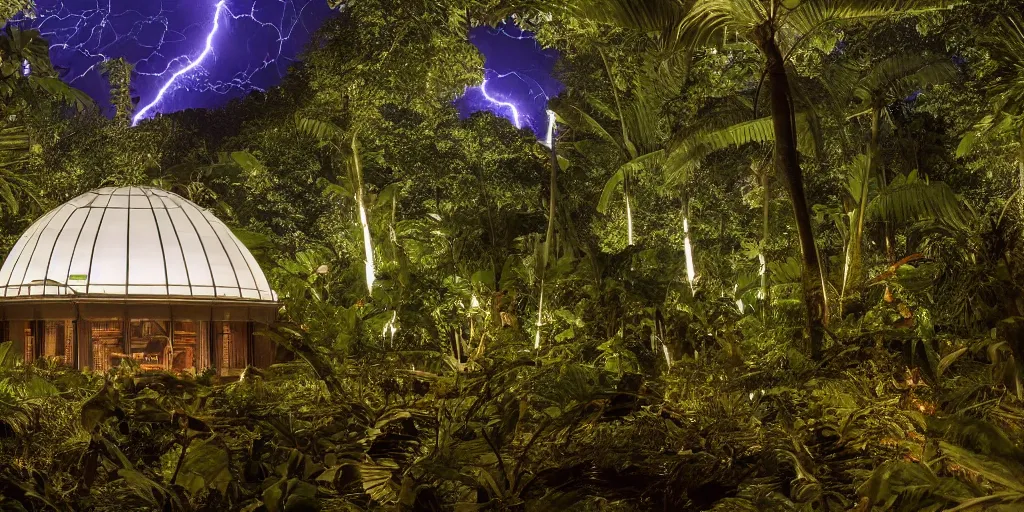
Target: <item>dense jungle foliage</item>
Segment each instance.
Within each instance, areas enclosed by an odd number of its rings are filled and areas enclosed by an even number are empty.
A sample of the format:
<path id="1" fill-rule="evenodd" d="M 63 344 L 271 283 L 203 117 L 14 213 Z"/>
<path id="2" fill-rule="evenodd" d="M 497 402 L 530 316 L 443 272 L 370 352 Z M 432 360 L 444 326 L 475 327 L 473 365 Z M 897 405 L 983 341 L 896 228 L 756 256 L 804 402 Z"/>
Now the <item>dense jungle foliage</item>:
<path id="1" fill-rule="evenodd" d="M 279 321 L 268 333 L 294 357 L 267 369 L 249 369 L 236 381 L 141 372 L 126 366 L 104 376 L 44 362 L 26 365 L 0 344 L 0 510 L 304 511 L 309 510 L 487 511 L 774 510 L 1023 510 L 1024 498 L 1024 1 L 654 0 L 354 0 L 343 3 L 281 85 L 214 111 L 184 111 L 129 126 L 134 107 L 130 64 L 112 60 L 105 65 L 116 116 L 104 116 L 85 95 L 60 83 L 40 34 L 8 27 L 0 39 L 0 232 L 5 252 L 40 214 L 98 185 L 157 184 L 205 206 L 234 227 L 256 254 L 283 301 Z M 482 79 L 483 59 L 467 39 L 467 29 L 511 18 L 561 54 L 558 75 L 566 90 L 550 104 L 559 122 L 553 150 L 489 112 L 460 119 L 451 101 Z M 24 9 L 20 0 L 2 0 L 0 15 Z M 367 276 L 366 242 L 375 265 Z"/>

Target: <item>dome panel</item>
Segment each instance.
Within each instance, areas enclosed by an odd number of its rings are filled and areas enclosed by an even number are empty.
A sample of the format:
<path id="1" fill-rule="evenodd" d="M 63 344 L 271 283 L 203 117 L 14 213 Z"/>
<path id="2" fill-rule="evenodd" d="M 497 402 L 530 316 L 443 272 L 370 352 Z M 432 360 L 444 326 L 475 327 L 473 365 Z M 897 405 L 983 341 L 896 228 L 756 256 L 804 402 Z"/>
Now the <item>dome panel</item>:
<path id="1" fill-rule="evenodd" d="M 31 282 L 25 280 L 27 269 L 31 256 L 35 251 L 40 234 L 57 210 L 50 212 L 34 225 L 30 229 L 32 235 L 21 245 L 20 252 L 16 255 L 12 252 L 5 263 L 5 268 L 9 261 L 12 267 L 7 276 L 11 282 L 27 283 Z M 5 296 L 16 296 L 20 294 L 20 287 L 5 293 Z M 12 262 L 11 256 L 15 256 Z"/>
<path id="2" fill-rule="evenodd" d="M 77 235 L 75 249 L 69 267 L 69 271 L 66 277 L 65 284 L 71 287 L 77 292 L 86 293 L 93 253 L 93 248 L 102 218 L 103 219 L 105 210 L 98 208 L 87 208 L 88 214 Z M 11 285 L 16 284 L 12 280 Z M 58 276 L 55 280 L 60 281 Z"/>
<path id="3" fill-rule="evenodd" d="M 87 293 L 126 294 L 128 257 L 128 214 L 127 209 L 108 206 L 105 210 L 94 244 L 91 258 L 90 271 L 87 278 L 88 284 Z"/>
<path id="4" fill-rule="evenodd" d="M 240 291 L 245 289 L 256 290 L 256 283 L 248 263 L 242 255 L 239 247 L 239 243 L 235 237 L 231 236 L 227 227 L 223 224 L 211 222 L 210 224 L 213 228 L 221 241 L 237 280 L 237 287 Z M 208 212 L 205 216 L 211 216 Z"/>
<path id="5" fill-rule="evenodd" d="M 219 219 L 181 196 L 151 187 L 106 187 L 82 194 L 44 215 L 25 231 L 0 268 L 0 297 L 20 299 L 42 297 L 65 297 L 69 296 L 141 298 L 159 297 L 242 300 L 276 302 L 276 295 L 250 252 Z"/>
<path id="6" fill-rule="evenodd" d="M 124 195 L 111 195 L 108 203 L 106 208 L 129 208 L 129 200 L 128 196 Z"/>
<path id="7" fill-rule="evenodd" d="M 189 280 L 183 253 L 178 238 L 166 209 L 154 209 L 153 213 L 156 220 L 162 251 L 167 282 L 168 286 L 179 285 L 189 286 Z M 167 292 L 173 295 L 180 295 L 181 293 Z M 162 205 L 162 201 L 157 203 Z"/>
<path id="8" fill-rule="evenodd" d="M 185 262 L 188 281 L 193 288 L 193 294 L 210 295 L 213 293 L 197 293 L 198 289 L 212 288 L 213 283 L 209 261 L 207 260 L 205 250 L 191 221 L 182 209 L 168 209 L 169 216 L 180 245 L 183 258 Z"/>
<path id="9" fill-rule="evenodd" d="M 235 272 L 224 250 L 223 244 L 211 225 L 198 209 L 189 205 L 183 205 L 182 209 L 191 222 L 199 238 L 213 278 L 214 294 L 218 296 L 231 296 L 230 289 L 235 288 L 234 296 L 238 296 L 238 284 Z"/>
<path id="10" fill-rule="evenodd" d="M 162 245 L 158 243 L 149 243 L 145 244 L 130 245 L 128 249 L 128 283 L 132 284 L 166 286 L 166 268 L 163 256 Z M 132 208 L 128 210 L 129 240 L 138 240 L 145 239 L 155 232 L 160 239 L 160 233 L 158 229 L 151 209 Z M 137 294 L 143 292 L 133 292 L 129 290 L 128 294 Z"/>
<path id="11" fill-rule="evenodd" d="M 47 279 L 56 282 L 66 283 L 72 259 L 80 231 L 80 229 L 89 213 L 89 209 L 75 208 L 68 220 L 66 228 L 64 229 L 54 245 L 47 274 Z"/>

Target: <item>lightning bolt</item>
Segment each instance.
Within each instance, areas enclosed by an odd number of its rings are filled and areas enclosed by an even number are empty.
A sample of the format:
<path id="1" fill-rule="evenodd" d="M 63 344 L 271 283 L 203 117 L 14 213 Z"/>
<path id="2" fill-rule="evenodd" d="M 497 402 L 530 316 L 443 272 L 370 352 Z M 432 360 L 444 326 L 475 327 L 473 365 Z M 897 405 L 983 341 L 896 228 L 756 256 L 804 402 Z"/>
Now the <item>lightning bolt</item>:
<path id="1" fill-rule="evenodd" d="M 216 6 L 216 10 L 214 15 L 213 26 L 206 39 L 205 47 L 201 54 L 187 66 L 176 72 L 170 78 L 159 90 L 154 100 L 139 111 L 133 118 L 133 127 L 153 108 L 162 100 L 164 95 L 180 76 L 190 72 L 201 64 L 213 50 L 213 40 L 220 26 L 219 20 L 225 8 L 226 0 L 221 0 Z"/>
<path id="2" fill-rule="evenodd" d="M 489 80 L 485 78 L 478 88 L 486 100 L 495 105 L 502 108 L 507 108 L 511 112 L 513 124 L 518 128 L 522 128 L 518 107 L 514 103 L 503 101 L 493 97 L 488 93 L 486 87 Z M 502 78 L 504 76 L 499 74 L 498 78 Z"/>
<path id="3" fill-rule="evenodd" d="M 562 86 L 555 81 L 547 86 L 541 84 L 535 77 L 545 76 L 541 80 L 548 83 L 554 58 L 557 58 L 557 52 L 542 48 L 532 33 L 523 30 L 516 25 L 513 17 L 495 27 L 480 27 L 470 32 L 469 39 L 483 51 L 487 66 L 483 68 L 484 78 L 480 84 L 466 89 L 464 96 L 468 98 L 460 109 L 464 115 L 479 110 L 487 110 L 510 121 L 517 128 L 530 127 L 541 144 L 549 147 L 553 143 L 555 127 L 555 116 L 546 106 L 551 97 L 557 94 Z M 502 63 L 504 53 L 513 51 L 534 57 L 539 64 L 523 66 L 519 65 L 512 69 Z M 494 42 L 498 37 L 513 40 L 506 43 Z M 479 94 L 468 95 L 471 90 L 477 90 Z M 518 80 L 522 85 L 516 84 L 512 80 Z"/>
<path id="4" fill-rule="evenodd" d="M 223 33 L 226 25 L 232 26 L 234 41 L 224 41 L 225 48 L 245 57 L 218 60 L 219 66 L 213 67 L 213 57 L 197 64 L 199 47 L 191 42 L 208 35 L 209 11 L 193 12 L 194 0 L 36 0 L 36 15 L 15 20 L 18 25 L 36 27 L 51 44 L 51 52 L 55 65 L 65 70 L 64 80 L 84 89 L 102 103 L 107 92 L 102 81 L 97 79 L 100 66 L 108 60 L 122 56 L 135 66 L 134 83 L 147 101 L 168 82 L 173 83 L 149 109 L 145 117 L 171 109 L 170 98 L 174 92 L 175 107 L 194 105 L 211 106 L 221 103 L 217 96 L 237 96 L 272 85 L 284 75 L 305 40 L 332 11 L 324 0 L 227 0 L 207 0 Z M 178 90 L 189 94 L 180 96 Z"/>
<path id="5" fill-rule="evenodd" d="M 521 30 L 520 35 L 513 35 L 506 31 L 505 27 L 507 26 L 503 25 L 495 29 L 488 29 L 488 32 L 495 35 L 501 35 L 508 38 L 516 40 L 534 40 L 534 37 L 531 35 L 525 35 Z"/>
<path id="6" fill-rule="evenodd" d="M 534 93 L 534 86 L 539 92 L 533 96 L 534 100 L 542 97 L 546 100 L 550 100 L 550 96 L 545 91 L 543 87 L 535 80 L 526 75 L 514 71 L 496 75 L 491 78 L 486 78 L 486 73 L 493 70 L 485 69 L 485 78 L 480 85 L 475 87 L 489 104 L 495 107 L 495 113 L 499 115 L 503 109 L 511 114 L 510 120 L 516 128 L 523 129 L 523 118 L 529 119 L 529 116 L 520 116 L 520 106 L 513 102 L 500 99 L 488 92 L 487 85 L 492 80 L 513 77 L 523 82 L 529 86 L 528 93 Z M 544 131 L 544 137 L 541 143 L 550 148 L 555 128 L 555 115 L 553 111 L 546 109 L 547 119 L 547 124 Z"/>

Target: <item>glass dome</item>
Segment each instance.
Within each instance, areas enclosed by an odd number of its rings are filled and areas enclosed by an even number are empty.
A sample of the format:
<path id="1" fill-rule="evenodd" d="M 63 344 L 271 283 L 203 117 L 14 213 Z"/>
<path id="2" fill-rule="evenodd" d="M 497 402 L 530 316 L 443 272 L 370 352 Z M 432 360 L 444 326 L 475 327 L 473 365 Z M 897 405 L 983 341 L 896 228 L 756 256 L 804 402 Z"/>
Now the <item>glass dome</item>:
<path id="1" fill-rule="evenodd" d="M 154 299 L 247 302 L 276 302 L 277 297 L 251 253 L 223 222 L 207 211 L 179 195 L 152 187 L 107 187 L 85 193 L 49 212 L 28 228 L 13 248 L 0 269 L 0 301 L 43 298 Z"/>

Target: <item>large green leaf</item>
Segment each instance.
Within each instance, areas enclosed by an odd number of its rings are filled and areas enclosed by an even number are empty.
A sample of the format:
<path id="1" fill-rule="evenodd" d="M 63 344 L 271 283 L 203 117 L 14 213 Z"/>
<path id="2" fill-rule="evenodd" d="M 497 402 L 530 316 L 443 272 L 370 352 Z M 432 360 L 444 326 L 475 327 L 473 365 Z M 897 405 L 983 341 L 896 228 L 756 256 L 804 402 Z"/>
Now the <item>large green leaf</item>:
<path id="1" fill-rule="evenodd" d="M 622 165 L 606 182 L 597 206 L 597 210 L 601 213 L 605 213 L 611 200 L 611 198 L 619 184 L 623 182 L 628 174 L 657 167 L 662 163 L 664 156 L 664 150 L 658 150 L 640 156 Z"/>
<path id="2" fill-rule="evenodd" d="M 944 457 L 968 469 L 984 479 L 1018 493 L 1024 493 L 1024 472 L 1020 467 L 978 454 L 947 442 L 940 442 L 940 448 Z"/>
<path id="3" fill-rule="evenodd" d="M 99 428 L 103 421 L 113 415 L 118 403 L 119 394 L 109 381 L 105 381 L 100 390 L 83 404 L 80 416 L 81 427 L 87 432 L 91 433 L 95 431 Z"/>
<path id="4" fill-rule="evenodd" d="M 34 76 L 29 78 L 31 84 L 54 98 L 64 102 L 75 107 L 80 111 L 94 105 L 93 100 L 84 92 L 68 85 L 60 79 L 56 77 L 40 77 Z"/>
<path id="5" fill-rule="evenodd" d="M 229 455 L 220 442 L 215 438 L 195 440 L 189 446 L 175 483 L 180 484 L 192 494 L 196 494 L 206 488 L 215 489 L 223 494 L 232 479 L 229 464 Z"/>
<path id="6" fill-rule="evenodd" d="M 785 18 L 787 24 L 801 34 L 807 34 L 835 24 L 868 21 L 904 15 L 910 15 L 948 8 L 962 2 L 958 0 L 804 0 L 796 3 L 795 7 Z"/>
<path id="7" fill-rule="evenodd" d="M 13 348 L 13 341 L 8 341 L 6 342 L 0 343 L 0 369 L 9 369 L 14 367 L 19 359 L 16 352 Z"/>
<path id="8" fill-rule="evenodd" d="M 903 225 L 920 220 L 933 219 L 954 227 L 964 227 L 968 221 L 968 214 L 957 196 L 947 184 L 940 182 L 933 182 L 918 177 L 916 171 L 906 176 L 899 175 L 887 186 L 879 190 L 875 198 L 869 204 L 865 214 L 870 218 Z"/>
<path id="9" fill-rule="evenodd" d="M 329 121 L 298 117 L 298 115 L 295 120 L 297 128 L 299 132 L 315 138 L 322 142 L 329 142 L 340 146 L 340 141 L 346 138 L 344 131 L 337 125 Z"/>
<path id="10" fill-rule="evenodd" d="M 596 120 L 591 116 L 577 107 L 573 107 L 573 112 L 565 118 L 571 123 L 571 125 L 582 131 L 596 135 L 618 148 L 620 142 Z"/>

